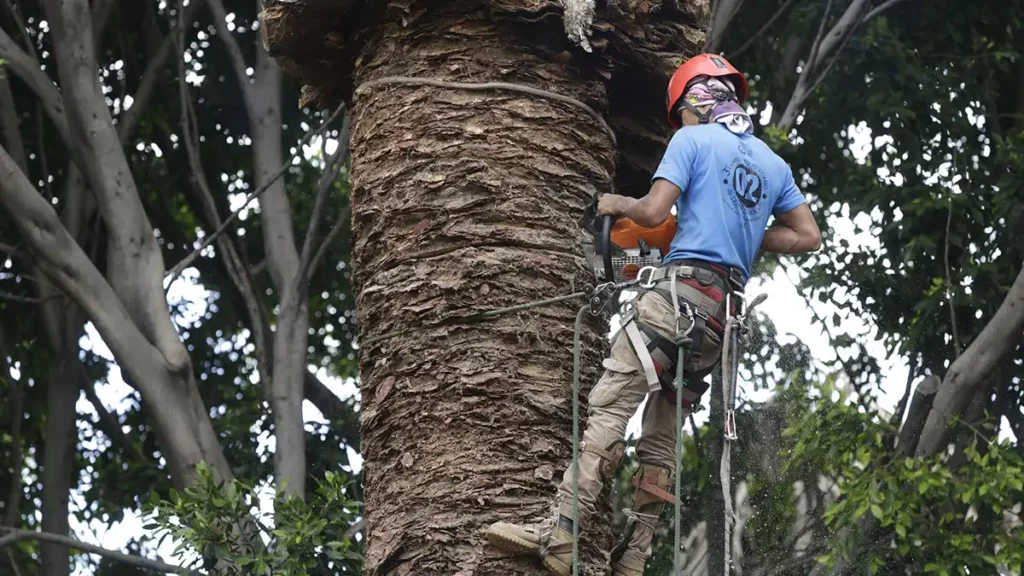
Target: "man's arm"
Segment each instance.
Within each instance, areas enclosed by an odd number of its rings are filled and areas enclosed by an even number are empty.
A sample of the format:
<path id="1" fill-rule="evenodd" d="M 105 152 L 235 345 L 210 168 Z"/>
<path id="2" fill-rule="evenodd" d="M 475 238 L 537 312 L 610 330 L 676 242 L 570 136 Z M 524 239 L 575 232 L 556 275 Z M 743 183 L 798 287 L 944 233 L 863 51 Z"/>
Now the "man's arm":
<path id="1" fill-rule="evenodd" d="M 647 195 L 640 199 L 606 193 L 598 198 L 598 215 L 625 216 L 640 226 L 647 228 L 653 228 L 663 223 L 671 214 L 671 209 L 682 191 L 679 187 L 665 179 L 656 179 Z"/>
<path id="2" fill-rule="evenodd" d="M 793 209 L 776 216 L 776 224 L 765 232 L 762 243 L 761 250 L 765 252 L 796 254 L 817 251 L 821 245 L 821 234 L 816 222 L 807 204 L 805 203 Z"/>

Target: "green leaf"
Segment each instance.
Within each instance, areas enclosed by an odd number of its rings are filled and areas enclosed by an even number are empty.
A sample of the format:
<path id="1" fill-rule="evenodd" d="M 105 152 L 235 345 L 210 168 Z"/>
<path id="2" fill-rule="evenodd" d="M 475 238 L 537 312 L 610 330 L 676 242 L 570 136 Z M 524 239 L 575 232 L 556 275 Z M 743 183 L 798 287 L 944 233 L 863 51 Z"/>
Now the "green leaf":
<path id="1" fill-rule="evenodd" d="M 876 504 L 872 504 L 870 507 L 872 515 L 877 519 L 881 521 L 884 515 L 882 508 Z"/>

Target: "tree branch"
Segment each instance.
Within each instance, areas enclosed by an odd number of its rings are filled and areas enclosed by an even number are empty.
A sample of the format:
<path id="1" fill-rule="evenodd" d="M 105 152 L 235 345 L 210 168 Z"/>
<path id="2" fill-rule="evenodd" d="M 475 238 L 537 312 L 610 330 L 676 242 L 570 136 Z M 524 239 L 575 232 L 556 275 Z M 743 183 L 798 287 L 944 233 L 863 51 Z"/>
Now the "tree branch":
<path id="1" fill-rule="evenodd" d="M 142 452 L 139 446 L 126 435 L 117 419 L 106 407 L 99 398 L 80 361 L 77 365 L 79 372 L 83 391 L 86 397 L 98 415 L 99 421 L 95 426 L 109 438 L 113 444 L 119 446 L 130 455 L 142 462 L 149 460 Z"/>
<path id="2" fill-rule="evenodd" d="M 211 234 L 204 239 L 201 245 L 172 268 L 165 274 L 165 279 L 169 278 L 171 282 L 200 255 L 203 250 L 216 240 L 249 204 L 269 189 L 271 185 L 279 179 L 288 169 L 297 155 L 301 154 L 303 146 L 309 142 L 313 137 L 322 133 L 341 111 L 343 107 L 339 106 L 337 110 L 314 131 L 308 133 L 299 144 L 296 149 L 296 154 L 292 155 L 271 178 L 256 190 L 249 194 L 240 207 L 236 210 Z"/>
<path id="3" fill-rule="evenodd" d="M 37 62 L 39 61 L 38 54 L 32 39 L 28 33 L 26 24 L 18 9 L 12 4 L 11 0 L 4 0 L 5 7 L 18 29 L 19 34 L 21 37 L 27 53 Z"/>
<path id="4" fill-rule="evenodd" d="M 952 335 L 955 353 L 958 356 L 962 353 L 962 349 L 959 337 L 956 319 L 954 295 L 953 293 L 949 260 L 950 234 L 952 215 L 952 196 L 950 196 L 948 204 L 946 228 L 944 248 L 944 260 L 947 302 L 949 307 Z"/>
<path id="5" fill-rule="evenodd" d="M 7 66 L 34 92 L 41 102 L 46 113 L 56 128 L 64 143 L 70 150 L 72 142 L 67 121 L 62 97 L 55 85 L 40 67 L 37 60 L 17 46 L 13 40 L 0 28 L 0 59 L 4 59 Z"/>
<path id="6" fill-rule="evenodd" d="M 198 575 L 198 572 L 156 560 L 151 560 L 140 556 L 130 555 L 82 542 L 74 538 L 43 532 L 6 528 L 0 529 L 8 534 L 0 538 L 0 549 L 22 541 L 31 540 L 60 544 L 92 554 L 103 556 L 126 564 L 160 572 L 180 574 L 188 576 Z"/>
<path id="7" fill-rule="evenodd" d="M 711 53 L 717 53 L 720 42 L 725 36 L 725 32 L 729 24 L 742 5 L 744 0 L 719 0 L 713 4 L 710 30 L 708 31 L 703 51 Z"/>
<path id="8" fill-rule="evenodd" d="M 793 2 L 793 0 L 786 0 L 783 3 L 770 19 L 765 22 L 742 46 L 726 57 L 731 60 L 736 58 L 746 51 L 750 47 L 754 44 L 754 42 L 768 30 L 774 23 L 789 7 Z"/>
<path id="9" fill-rule="evenodd" d="M 253 335 L 254 344 L 257 354 L 257 369 L 263 391 L 268 392 L 269 374 L 270 370 L 266 348 L 265 318 L 246 263 L 230 235 L 220 235 L 217 239 L 218 252 L 221 257 L 228 275 L 238 290 L 246 306 Z M 220 229 L 223 225 L 201 160 L 197 121 L 185 77 L 184 60 L 178 57 L 178 85 L 184 148 L 191 172 L 190 183 L 198 195 L 202 214 L 211 227 Z M 176 38 L 176 43 L 183 54 L 185 42 L 185 23 L 187 19 L 183 14 L 179 4 L 179 15 L 176 32 L 168 38 Z"/>
<path id="10" fill-rule="evenodd" d="M 311 279 L 315 274 L 319 266 L 322 259 L 333 242 L 344 228 L 349 218 L 350 210 L 350 203 L 344 208 L 335 225 L 324 239 L 310 263 L 307 272 L 307 279 Z"/>
<path id="11" fill-rule="evenodd" d="M 0 290 L 0 300 L 28 304 L 39 304 L 60 297 L 60 295 L 54 295 L 46 297 L 29 297 L 23 296 Z"/>
<path id="12" fill-rule="evenodd" d="M 214 22 L 218 35 L 224 43 L 233 69 L 236 76 L 246 104 L 247 111 L 251 120 L 255 122 L 259 115 L 255 108 L 252 96 L 253 86 L 252 81 L 246 72 L 247 68 L 241 49 L 237 40 L 227 27 L 227 14 L 222 0 L 207 0 L 214 17 Z"/>
<path id="13" fill-rule="evenodd" d="M 21 382 L 12 378 L 8 361 L 9 354 L 3 332 L 0 330 L 0 378 L 6 381 L 9 387 L 13 389 L 12 416 L 12 427 L 11 431 L 12 445 L 12 464 L 11 468 L 12 478 L 9 495 L 5 503 L 5 515 L 2 526 L 14 526 L 19 517 L 19 511 L 22 492 L 22 475 L 21 430 L 24 417 L 23 410 L 23 396 Z"/>
<path id="14" fill-rule="evenodd" d="M 176 31 L 173 31 L 162 39 L 158 48 L 147 64 L 133 98 L 133 104 L 122 116 L 118 125 L 118 136 L 122 143 L 126 143 L 139 119 L 155 93 L 157 85 L 164 72 L 169 59 L 174 53 L 177 46 L 177 60 L 181 59 L 184 52 L 184 45 L 179 45 L 176 39 Z M 206 0 L 192 0 L 178 21 L 180 26 L 187 27 L 196 17 Z"/>
<path id="15" fill-rule="evenodd" d="M 889 0 L 876 7 L 866 14 L 863 20 L 866 22 L 879 15 L 883 12 L 896 5 L 904 0 Z"/>
<path id="16" fill-rule="evenodd" d="M 813 93 L 827 75 L 845 46 L 860 25 L 902 1 L 903 0 L 890 0 L 870 10 L 869 0 L 853 0 L 836 23 L 825 36 L 821 34 L 824 28 L 832 2 L 829 0 L 825 15 L 808 59 L 805 64 L 793 93 L 778 124 L 782 129 L 789 130 L 794 125 L 801 106 L 808 96 Z M 822 69 L 821 65 L 826 58 L 830 58 L 829 64 Z"/>
<path id="17" fill-rule="evenodd" d="M 349 135 L 351 123 L 351 115 L 346 113 L 339 135 L 337 148 L 334 154 L 329 157 L 323 153 L 325 165 L 318 183 L 318 189 L 307 233 L 301 249 L 299 271 L 295 282 L 302 283 L 307 283 L 311 274 L 311 260 L 314 254 L 313 249 L 319 227 L 324 204 L 329 192 L 339 175 L 349 152 Z M 329 235 L 334 233 L 339 227 L 335 226 Z M 326 148 L 326 137 L 324 137 L 324 153 Z M 319 249 L 324 250 L 327 241 Z"/>
<path id="18" fill-rule="evenodd" d="M 902 423 L 904 414 L 911 396 L 912 386 L 917 370 L 917 363 L 916 358 L 911 360 L 909 367 L 907 380 L 905 387 L 905 391 L 898 404 L 892 418 L 891 422 L 897 430 Z"/>
<path id="19" fill-rule="evenodd" d="M 351 540 L 355 535 L 360 533 L 364 530 L 365 526 L 365 518 L 360 518 L 348 528 L 345 532 L 343 536 L 343 540 Z"/>
<path id="20" fill-rule="evenodd" d="M 964 352 L 951 365 L 936 396 L 917 447 L 916 455 L 923 458 L 931 456 L 941 450 L 948 434 L 950 420 L 960 415 L 971 399 L 976 388 L 983 384 L 997 364 L 1009 350 L 1015 348 L 1024 330 L 1024 269 L 1017 277 L 993 318 Z"/>
<path id="21" fill-rule="evenodd" d="M 93 42 L 95 46 L 100 46 L 102 42 L 102 38 L 105 32 L 117 0 L 94 0 L 91 12 L 91 19 L 93 23 Z"/>

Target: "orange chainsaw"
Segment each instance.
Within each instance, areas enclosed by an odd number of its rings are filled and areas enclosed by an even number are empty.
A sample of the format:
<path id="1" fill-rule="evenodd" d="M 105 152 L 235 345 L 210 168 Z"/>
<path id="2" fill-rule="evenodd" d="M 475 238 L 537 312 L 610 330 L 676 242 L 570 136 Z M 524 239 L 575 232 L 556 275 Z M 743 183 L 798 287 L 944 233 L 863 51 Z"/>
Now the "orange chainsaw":
<path id="1" fill-rule="evenodd" d="M 599 282 L 621 282 L 635 279 L 643 267 L 659 267 L 667 254 L 676 231 L 676 218 L 673 214 L 660 225 L 654 228 L 646 228 L 625 217 L 615 220 L 610 216 L 598 217 L 596 196 L 593 203 L 586 208 L 580 222 L 582 228 L 591 235 L 592 241 L 584 241 L 584 251 L 593 268 Z"/>

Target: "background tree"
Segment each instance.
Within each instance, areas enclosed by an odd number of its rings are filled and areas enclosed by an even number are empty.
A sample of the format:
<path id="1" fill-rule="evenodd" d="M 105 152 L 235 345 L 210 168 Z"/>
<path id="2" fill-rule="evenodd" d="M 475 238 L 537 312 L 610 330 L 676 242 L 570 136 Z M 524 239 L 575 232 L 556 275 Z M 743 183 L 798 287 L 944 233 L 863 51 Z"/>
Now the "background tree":
<path id="1" fill-rule="evenodd" d="M 209 462 L 219 479 L 243 478 L 251 486 L 273 471 L 280 484 L 301 497 L 307 475 L 317 478 L 348 463 L 345 447 L 359 448 L 352 423 L 354 400 L 342 401 L 307 366 L 325 369 L 320 374 L 344 377 L 352 374 L 347 322 L 345 212 L 347 189 L 338 177 L 347 168 L 347 120 L 337 113 L 328 127 L 312 130 L 329 119 L 295 109 L 295 92 L 286 91 L 259 48 L 253 3 L 192 2 L 184 9 L 168 4 L 103 2 L 5 4 L 0 26 L 3 192 L 5 253 L 3 320 L 6 342 L 4 411 L 9 475 L 4 475 L 4 513 L 8 525 L 67 534 L 71 488 L 85 490 L 87 506 L 74 512 L 83 520 L 99 517 L 115 521 L 150 496 L 193 484 L 198 462 Z M 22 541 L 7 559 L 26 568 L 36 555 L 45 574 L 68 574 L 68 549 Z M 258 60 L 261 108 L 245 110 L 234 105 L 249 88 L 244 66 L 247 51 Z M 127 407 L 106 407 L 95 388 L 109 378 L 132 385 Z M 263 247 L 287 248 L 282 235 L 298 235 L 294 265 L 275 282 L 282 265 Z M 301 405 L 304 395 L 335 425 L 303 431 Z M 270 468 L 256 446 L 265 432 L 276 434 L 280 456 Z M 80 339 L 88 333 L 92 348 L 110 346 L 113 358 L 80 350 Z M 306 467 L 305 450 L 333 447 Z M 92 417 L 75 409 L 81 390 Z M 265 203 L 235 206 L 246 194 Z M 23 311 L 38 306 L 42 324 Z M 331 274 L 316 273 L 323 262 L 331 262 Z M 42 503 L 42 526 L 31 512 Z M 307 146 L 332 144 L 318 154 Z M 260 237 L 269 229 L 276 235 L 268 243 Z M 309 330 L 322 337 L 306 345 Z M 258 208 L 261 219 L 245 218 Z M 323 340 L 330 331 L 342 339 Z M 348 488 L 358 500 L 358 485 Z"/>

